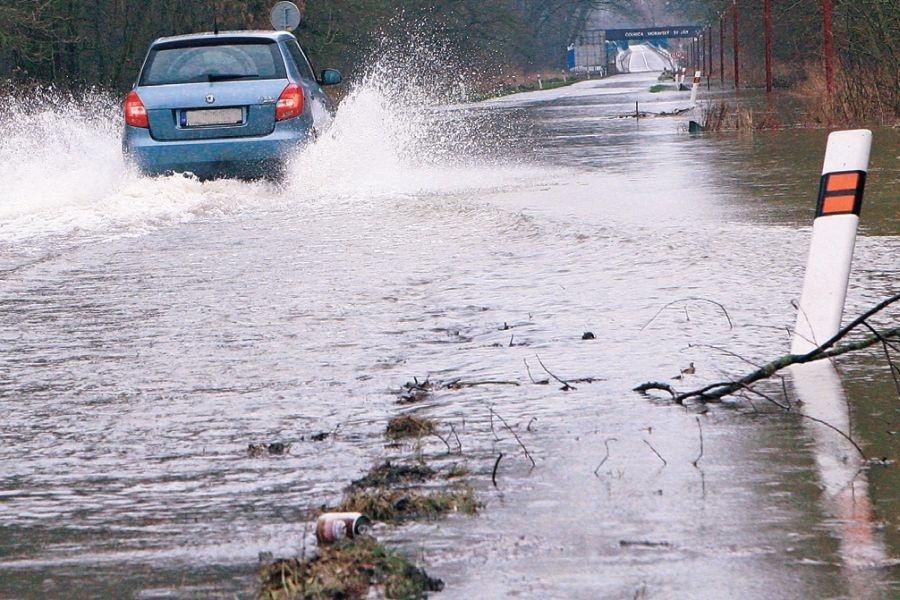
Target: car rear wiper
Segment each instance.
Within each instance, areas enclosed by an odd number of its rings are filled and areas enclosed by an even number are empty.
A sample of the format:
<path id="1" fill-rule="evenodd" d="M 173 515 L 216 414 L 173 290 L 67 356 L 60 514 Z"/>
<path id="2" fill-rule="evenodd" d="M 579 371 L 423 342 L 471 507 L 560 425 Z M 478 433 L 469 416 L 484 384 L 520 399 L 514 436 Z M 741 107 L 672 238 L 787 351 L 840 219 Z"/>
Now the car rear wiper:
<path id="1" fill-rule="evenodd" d="M 209 73 L 207 76 L 209 82 L 243 79 L 246 78 L 257 78 L 260 76 L 257 74 L 244 74 L 230 73 L 218 74 Z"/>

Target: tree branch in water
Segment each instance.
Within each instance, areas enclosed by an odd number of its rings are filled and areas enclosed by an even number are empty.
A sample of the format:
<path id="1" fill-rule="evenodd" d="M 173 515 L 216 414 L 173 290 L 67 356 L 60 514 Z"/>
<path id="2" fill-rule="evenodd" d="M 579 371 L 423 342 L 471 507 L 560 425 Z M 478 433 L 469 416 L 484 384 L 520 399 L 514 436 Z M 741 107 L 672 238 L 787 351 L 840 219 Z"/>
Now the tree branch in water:
<path id="1" fill-rule="evenodd" d="M 737 380 L 714 383 L 699 389 L 683 393 L 677 393 L 670 385 L 657 382 L 649 382 L 636 387 L 634 391 L 645 392 L 651 390 L 662 390 L 672 394 L 674 403 L 682 404 L 687 400 L 695 399 L 701 402 L 715 402 L 742 389 L 746 389 L 754 383 L 770 377 L 780 370 L 795 364 L 802 364 L 829 358 L 834 358 L 853 351 L 864 349 L 879 343 L 886 347 L 891 345 L 891 340 L 900 339 L 900 326 L 879 332 L 869 327 L 874 333 L 868 337 L 841 345 L 836 344 L 852 331 L 861 325 L 869 326 L 866 320 L 900 299 L 900 294 L 895 294 L 867 311 L 855 319 L 831 338 L 806 354 L 788 354 L 766 364 Z M 889 361 L 892 371 L 895 366 Z"/>

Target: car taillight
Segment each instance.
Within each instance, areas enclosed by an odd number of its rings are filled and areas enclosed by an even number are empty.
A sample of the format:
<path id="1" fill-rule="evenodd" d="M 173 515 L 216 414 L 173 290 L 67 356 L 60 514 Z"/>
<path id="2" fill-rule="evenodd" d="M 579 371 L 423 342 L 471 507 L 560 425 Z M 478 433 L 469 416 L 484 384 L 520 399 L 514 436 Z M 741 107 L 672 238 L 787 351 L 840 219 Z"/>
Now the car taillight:
<path id="1" fill-rule="evenodd" d="M 143 128 L 149 128 L 149 122 L 147 112 L 142 101 L 136 92 L 132 91 L 127 96 L 124 104 L 125 120 L 128 125 Z"/>
<path id="2" fill-rule="evenodd" d="M 303 110 L 304 98 L 302 89 L 299 85 L 291 83 L 287 86 L 281 94 L 276 105 L 276 120 L 279 121 L 294 118 L 300 115 Z"/>

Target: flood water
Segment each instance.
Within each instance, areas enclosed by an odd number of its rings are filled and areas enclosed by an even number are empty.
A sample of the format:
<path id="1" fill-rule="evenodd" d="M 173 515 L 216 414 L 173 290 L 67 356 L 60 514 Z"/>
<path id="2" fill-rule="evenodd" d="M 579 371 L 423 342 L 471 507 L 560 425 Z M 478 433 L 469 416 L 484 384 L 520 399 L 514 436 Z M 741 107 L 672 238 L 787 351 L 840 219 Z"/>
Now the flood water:
<path id="1" fill-rule="evenodd" d="M 753 395 L 701 411 L 630 391 L 644 381 L 666 381 L 683 391 L 742 374 L 787 352 L 804 270 L 827 130 L 689 135 L 686 116 L 633 119 L 634 105 L 653 114 L 688 107 L 688 93 L 648 93 L 656 75 L 633 74 L 474 105 L 424 108 L 377 78 L 358 87 L 342 104 L 331 132 L 297 158 L 284 184 L 139 177 L 120 160 L 118 101 L 96 96 L 88 106 L 13 103 L 0 125 L 0 598 L 161 597 L 253 597 L 259 552 L 292 557 L 310 545 L 310 512 L 339 501 L 346 485 L 380 462 L 420 456 L 439 465 L 463 465 L 484 508 L 480 514 L 376 530 L 446 584 L 439 598 L 890 598 L 900 594 L 900 479 L 896 467 L 897 392 L 882 354 L 873 349 L 838 363 L 837 375 L 814 374 L 824 408 L 872 456 L 889 461 L 866 468 L 844 438 Z M 845 315 L 855 315 L 896 292 L 900 276 L 899 131 L 877 129 Z M 415 445 L 389 446 L 383 435 L 388 419 L 405 411 L 436 419 L 453 452 L 436 436 Z M 440 391 L 415 406 L 398 405 L 398 390 L 412 378 L 481 384 Z M 292 443 L 287 457 L 248 457 L 248 443 Z M 789 373 L 785 389 L 794 402 L 805 388 Z M 896 308 L 872 323 L 896 327 Z M 555 380 L 592 379 L 564 392 Z M 773 397 L 783 393 L 780 380 L 760 387 Z M 697 372 L 673 380 L 691 362 Z"/>

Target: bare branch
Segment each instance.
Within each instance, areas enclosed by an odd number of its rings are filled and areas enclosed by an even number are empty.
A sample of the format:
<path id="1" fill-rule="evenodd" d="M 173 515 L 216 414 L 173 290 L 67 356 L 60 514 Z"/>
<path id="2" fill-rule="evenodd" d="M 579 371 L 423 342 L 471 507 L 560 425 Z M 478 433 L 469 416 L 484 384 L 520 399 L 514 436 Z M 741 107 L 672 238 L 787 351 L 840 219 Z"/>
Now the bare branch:
<path id="1" fill-rule="evenodd" d="M 541 366 L 552 378 L 561 383 L 563 387 L 561 389 L 564 391 L 576 390 L 576 388 L 569 383 L 561 379 L 549 370 L 543 363 L 538 355 L 536 355 L 537 360 Z"/>
<path id="2" fill-rule="evenodd" d="M 532 464 L 532 468 L 536 466 L 536 463 L 527 448 L 513 429 L 509 425 L 502 416 L 491 407 L 490 409 L 491 417 L 491 422 L 493 422 L 493 416 L 495 416 L 502 422 L 505 427 L 514 437 L 522 449 L 524 454 Z"/>
<path id="3" fill-rule="evenodd" d="M 642 438 L 642 440 L 653 452 L 663 463 L 664 466 L 667 466 L 667 462 L 662 456 L 647 440 Z"/>
<path id="4" fill-rule="evenodd" d="M 647 327 L 664 311 L 671 306 L 680 302 L 695 301 L 707 302 L 718 306 L 723 312 L 729 324 L 729 331 L 734 328 L 733 323 L 727 310 L 723 305 L 715 301 L 700 297 L 687 297 L 670 302 L 659 309 L 655 315 L 639 329 L 642 331 Z"/>
<path id="5" fill-rule="evenodd" d="M 698 465 L 699 462 L 703 456 L 704 452 L 704 444 L 702 428 L 701 423 L 699 417 L 695 417 L 699 432 L 700 447 L 700 451 L 698 456 L 692 463 L 695 468 L 699 468 Z"/>
<path id="6" fill-rule="evenodd" d="M 614 441 L 618 441 L 617 438 L 607 438 L 604 443 L 606 450 L 606 454 L 594 471 L 594 475 L 598 477 L 598 472 L 600 469 L 610 457 L 609 442 Z"/>

